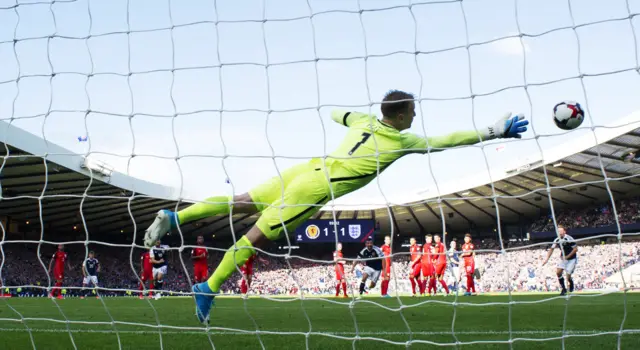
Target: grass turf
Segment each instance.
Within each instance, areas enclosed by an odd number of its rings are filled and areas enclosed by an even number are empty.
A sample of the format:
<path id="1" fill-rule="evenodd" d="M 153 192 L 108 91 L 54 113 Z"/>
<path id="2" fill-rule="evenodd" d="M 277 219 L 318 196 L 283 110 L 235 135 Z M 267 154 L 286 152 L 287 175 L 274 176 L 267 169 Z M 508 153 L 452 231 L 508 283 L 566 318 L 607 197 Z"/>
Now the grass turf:
<path id="1" fill-rule="evenodd" d="M 158 300 L 140 300 L 136 298 L 70 299 L 52 301 L 44 298 L 15 298 L 0 300 L 0 349 L 73 349 L 75 345 L 79 349 L 159 349 L 161 345 L 166 349 L 261 349 L 261 343 L 268 349 L 353 349 L 356 326 L 360 339 L 355 340 L 355 349 L 403 348 L 410 340 L 412 349 L 435 348 L 433 343 L 453 345 L 460 341 L 459 348 L 509 349 L 509 338 L 514 349 L 559 349 L 563 344 L 568 349 L 616 349 L 619 342 L 622 349 L 636 349 L 640 343 L 640 294 L 631 293 L 626 295 L 617 293 L 605 295 L 577 294 L 568 299 L 549 295 L 515 295 L 510 308 L 508 295 L 459 297 L 457 305 L 453 305 L 454 297 L 416 298 L 401 298 L 403 308 L 396 298 L 387 299 L 367 298 L 351 304 L 351 299 L 311 298 L 305 300 L 281 298 L 273 300 L 218 297 L 209 331 L 195 321 L 193 301 L 188 297 L 168 297 Z M 626 319 L 623 323 L 626 300 Z M 562 340 L 563 328 L 566 336 Z"/>

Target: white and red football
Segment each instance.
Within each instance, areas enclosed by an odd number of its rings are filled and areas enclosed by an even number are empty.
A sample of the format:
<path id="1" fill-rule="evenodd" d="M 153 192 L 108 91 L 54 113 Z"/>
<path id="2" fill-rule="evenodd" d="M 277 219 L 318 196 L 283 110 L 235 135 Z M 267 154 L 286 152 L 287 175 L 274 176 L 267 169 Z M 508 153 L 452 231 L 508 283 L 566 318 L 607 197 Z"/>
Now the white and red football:
<path id="1" fill-rule="evenodd" d="M 557 127 L 564 130 L 571 130 L 576 128 L 580 126 L 584 119 L 584 112 L 582 108 L 579 103 L 572 101 L 564 101 L 555 105 L 553 109 L 553 120 Z"/>

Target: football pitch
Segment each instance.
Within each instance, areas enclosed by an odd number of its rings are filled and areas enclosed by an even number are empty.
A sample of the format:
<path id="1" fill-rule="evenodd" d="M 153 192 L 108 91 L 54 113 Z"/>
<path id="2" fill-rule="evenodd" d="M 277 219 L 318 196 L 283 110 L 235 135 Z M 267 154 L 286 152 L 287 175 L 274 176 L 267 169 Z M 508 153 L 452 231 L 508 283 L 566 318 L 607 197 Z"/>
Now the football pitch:
<path id="1" fill-rule="evenodd" d="M 577 294 L 568 299 L 550 295 L 514 295 L 510 306 L 508 295 L 491 296 L 459 297 L 453 306 L 454 297 L 402 298 L 402 308 L 397 299 L 366 298 L 357 302 L 342 298 L 275 299 L 218 297 L 209 330 L 196 321 L 192 299 L 188 297 L 166 297 L 159 300 L 140 300 L 136 298 L 68 299 L 54 301 L 43 298 L 13 298 L 0 300 L 0 349 L 150 349 L 261 349 L 262 345 L 267 349 L 401 349 L 411 340 L 411 349 L 437 348 L 441 346 L 486 349 L 549 349 L 615 349 L 619 342 L 622 349 L 637 349 L 640 342 L 640 293 L 616 293 L 604 295 Z"/>

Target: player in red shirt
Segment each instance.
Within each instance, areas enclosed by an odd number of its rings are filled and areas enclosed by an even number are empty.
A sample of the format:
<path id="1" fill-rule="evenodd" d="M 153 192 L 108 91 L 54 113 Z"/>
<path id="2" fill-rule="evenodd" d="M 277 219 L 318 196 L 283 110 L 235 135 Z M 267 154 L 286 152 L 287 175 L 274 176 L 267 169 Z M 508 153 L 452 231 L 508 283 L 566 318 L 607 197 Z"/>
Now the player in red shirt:
<path id="1" fill-rule="evenodd" d="M 449 290 L 447 284 L 444 279 L 447 263 L 446 247 L 442 241 L 440 236 L 436 234 L 434 237 L 435 245 L 435 253 L 437 254 L 434 260 L 435 262 L 435 279 L 441 282 L 440 283 L 448 296 Z M 434 280 L 433 284 L 435 290 L 435 280 Z"/>
<path id="2" fill-rule="evenodd" d="M 140 293 L 138 298 L 142 299 L 144 298 L 143 294 L 144 286 L 147 281 L 149 282 L 149 295 L 151 295 L 151 291 L 154 289 L 152 269 L 152 263 L 151 263 L 149 251 L 147 249 L 141 256 L 141 267 L 140 276 L 141 282 L 139 286 Z"/>
<path id="3" fill-rule="evenodd" d="M 58 249 L 53 255 L 50 261 L 49 268 L 49 273 L 51 273 L 53 268 L 53 277 L 55 281 L 55 286 L 52 290 L 49 296 L 50 298 L 56 297 L 59 299 L 63 298 L 60 292 L 60 288 L 62 285 L 64 277 L 64 272 L 65 262 L 67 262 L 67 266 L 70 268 L 68 261 L 68 256 L 66 252 L 64 252 L 64 247 L 62 244 L 58 244 Z"/>
<path id="4" fill-rule="evenodd" d="M 432 242 L 429 246 L 429 251 L 430 251 L 429 255 L 431 264 L 430 269 L 431 274 L 428 279 L 427 289 L 427 293 L 431 296 L 431 295 L 435 296 L 437 292 L 436 277 L 435 273 L 437 264 L 438 251 L 436 245 Z M 431 293 L 433 289 L 433 294 Z"/>
<path id="5" fill-rule="evenodd" d="M 243 276 L 241 284 L 241 294 L 247 294 L 251 284 L 253 272 L 253 266 L 255 258 L 256 258 L 257 252 L 256 252 L 242 265 L 241 270 Z"/>
<path id="6" fill-rule="evenodd" d="M 381 293 L 382 297 L 390 297 L 388 294 L 388 288 L 390 279 L 391 267 L 391 240 L 390 236 L 385 236 L 384 241 L 384 245 L 382 245 L 381 249 L 385 256 L 386 264 L 386 269 L 382 273 L 383 280 L 381 284 Z"/>
<path id="7" fill-rule="evenodd" d="M 431 250 L 433 243 L 432 235 L 428 233 L 425 237 L 425 243 L 422 248 L 422 280 L 420 293 L 424 296 L 428 283 L 431 287 L 431 281 L 434 277 L 435 270 L 432 259 L 432 250 Z"/>
<path id="8" fill-rule="evenodd" d="M 410 258 L 409 269 L 410 267 L 409 278 L 411 283 L 413 295 L 414 297 L 416 294 L 416 285 L 420 287 L 421 283 L 419 279 L 421 270 L 421 250 L 420 246 L 416 244 L 416 239 L 412 237 L 410 240 Z"/>
<path id="9" fill-rule="evenodd" d="M 191 259 L 193 260 L 194 272 L 194 284 L 201 283 L 208 279 L 208 265 L 207 261 L 208 257 L 208 252 L 204 244 L 204 236 L 197 236 L 197 243 L 198 247 L 194 248 L 191 253 Z"/>
<path id="10" fill-rule="evenodd" d="M 472 291 L 474 293 L 476 292 L 474 282 L 475 260 L 474 262 L 475 252 L 475 245 L 471 241 L 471 234 L 466 234 L 464 238 L 464 242 L 465 242 L 462 246 L 462 255 L 464 262 L 464 267 L 467 280 L 467 291 L 464 295 L 471 295 Z"/>
<path id="11" fill-rule="evenodd" d="M 336 282 L 337 280 L 336 288 L 336 292 L 335 296 L 338 297 L 340 293 L 340 287 L 342 286 L 343 291 L 343 295 L 346 299 L 347 295 L 347 287 L 344 269 L 345 260 L 343 258 L 342 248 L 342 244 L 338 243 L 336 247 L 336 251 L 333 253 L 333 257 L 335 264 Z"/>

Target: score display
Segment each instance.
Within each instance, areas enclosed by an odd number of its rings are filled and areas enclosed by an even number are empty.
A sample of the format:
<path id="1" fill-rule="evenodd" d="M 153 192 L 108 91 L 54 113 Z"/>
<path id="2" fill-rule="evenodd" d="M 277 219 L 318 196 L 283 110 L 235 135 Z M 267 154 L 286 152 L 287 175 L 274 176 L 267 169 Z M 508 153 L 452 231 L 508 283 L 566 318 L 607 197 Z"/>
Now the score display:
<path id="1" fill-rule="evenodd" d="M 295 234 L 295 241 L 299 243 L 332 242 L 336 242 L 336 233 L 333 229 L 337 230 L 337 236 L 338 242 L 349 243 L 363 243 L 367 237 L 373 237 L 374 233 L 374 220 L 352 219 L 345 219 L 343 220 L 309 220 L 297 227 Z"/>

